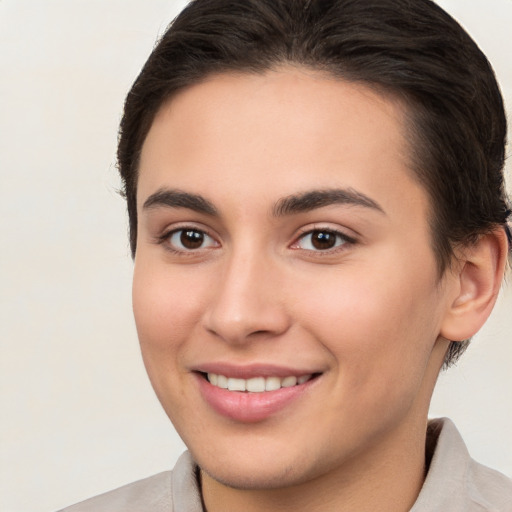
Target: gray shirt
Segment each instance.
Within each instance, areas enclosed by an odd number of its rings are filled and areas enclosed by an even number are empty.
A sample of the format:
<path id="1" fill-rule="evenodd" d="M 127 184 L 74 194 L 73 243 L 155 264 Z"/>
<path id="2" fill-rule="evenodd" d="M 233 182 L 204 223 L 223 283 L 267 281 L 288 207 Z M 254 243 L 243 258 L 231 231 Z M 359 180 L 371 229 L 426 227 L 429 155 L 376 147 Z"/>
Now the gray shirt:
<path id="1" fill-rule="evenodd" d="M 512 512 L 512 480 L 503 475 L 472 460 L 460 435 L 453 423 L 448 419 L 440 419 L 429 422 L 427 441 L 427 455 L 431 460 L 427 477 L 416 502 L 410 512 Z M 189 453 L 185 452 L 178 460 L 173 470 L 161 473 L 98 496 L 67 508 L 60 512 L 203 512 L 197 476 L 197 468 Z"/>

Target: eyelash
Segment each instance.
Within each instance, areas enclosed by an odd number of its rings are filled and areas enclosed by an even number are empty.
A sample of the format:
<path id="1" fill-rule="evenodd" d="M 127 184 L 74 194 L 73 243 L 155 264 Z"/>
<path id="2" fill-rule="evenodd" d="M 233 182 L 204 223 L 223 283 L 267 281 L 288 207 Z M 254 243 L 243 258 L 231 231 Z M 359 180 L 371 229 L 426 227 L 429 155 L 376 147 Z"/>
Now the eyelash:
<path id="1" fill-rule="evenodd" d="M 353 245 L 357 243 L 357 240 L 336 229 L 321 227 L 315 227 L 300 234 L 290 248 L 297 250 L 302 250 L 315 253 L 328 255 L 331 254 L 346 250 L 348 245 Z M 312 236 L 314 233 L 327 235 L 331 235 L 335 237 L 335 246 L 323 249 L 315 248 L 317 249 L 306 249 L 299 247 L 300 241 L 305 239 L 308 236 Z M 310 242 L 311 246 L 312 242 Z"/>
<path id="2" fill-rule="evenodd" d="M 209 234 L 206 230 L 198 228 L 194 226 L 183 226 L 178 228 L 174 228 L 165 232 L 157 238 L 157 243 L 165 246 L 166 249 L 174 254 L 181 256 L 185 256 L 194 254 L 198 251 L 208 249 L 208 247 L 186 248 L 176 248 L 171 244 L 172 237 L 181 233 L 182 235 L 186 232 L 191 232 L 199 234 L 205 239 L 210 239 L 214 244 L 218 244 L 214 237 Z"/>
<path id="3" fill-rule="evenodd" d="M 292 249 L 327 255 L 346 250 L 348 245 L 353 245 L 357 243 L 357 240 L 336 229 L 321 227 L 316 227 L 303 232 L 297 237 L 290 247 Z M 165 232 L 157 238 L 157 243 L 165 245 L 166 250 L 178 255 L 183 256 L 191 255 L 215 245 L 219 245 L 215 238 L 209 234 L 206 230 L 191 226 L 184 226 L 172 229 Z M 209 239 L 214 243 L 207 247 L 187 248 L 175 248 L 171 242 L 172 237 L 181 233 L 183 234 L 188 231 L 199 234 L 203 237 L 202 241 Z M 299 246 L 300 242 L 316 233 L 335 237 L 334 246 L 321 249 L 317 248 L 304 248 Z"/>

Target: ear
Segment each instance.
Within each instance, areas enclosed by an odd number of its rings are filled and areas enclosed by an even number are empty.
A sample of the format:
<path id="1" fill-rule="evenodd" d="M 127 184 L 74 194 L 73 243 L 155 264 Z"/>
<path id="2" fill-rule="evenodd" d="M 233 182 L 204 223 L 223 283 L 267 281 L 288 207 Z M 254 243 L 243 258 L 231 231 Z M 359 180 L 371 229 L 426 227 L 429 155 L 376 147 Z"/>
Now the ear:
<path id="1" fill-rule="evenodd" d="M 440 334 L 445 338 L 452 341 L 460 341 L 468 339 L 478 332 L 489 316 L 495 304 L 502 282 L 506 264 L 508 251 L 508 240 L 504 229 L 500 228 L 481 236 L 475 244 L 463 248 L 454 267 L 451 283 L 453 287 L 453 296 L 450 300 L 447 311 L 442 323 Z"/>

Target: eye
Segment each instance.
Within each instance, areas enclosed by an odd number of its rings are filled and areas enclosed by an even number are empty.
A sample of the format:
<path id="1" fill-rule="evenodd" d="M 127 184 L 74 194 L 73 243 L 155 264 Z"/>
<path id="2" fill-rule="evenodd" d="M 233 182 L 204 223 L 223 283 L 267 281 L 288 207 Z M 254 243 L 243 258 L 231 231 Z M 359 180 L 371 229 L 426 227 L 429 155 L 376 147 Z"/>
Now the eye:
<path id="1" fill-rule="evenodd" d="M 353 243 L 355 241 L 342 233 L 336 231 L 325 229 L 317 229 L 305 233 L 294 243 L 293 248 L 296 248 L 313 251 L 326 251 L 334 249 L 348 243 Z"/>
<path id="2" fill-rule="evenodd" d="M 175 230 L 165 236 L 165 239 L 172 249 L 178 251 L 182 251 L 182 252 L 208 248 L 217 246 L 218 244 L 214 239 L 203 231 L 192 228 L 184 228 Z"/>

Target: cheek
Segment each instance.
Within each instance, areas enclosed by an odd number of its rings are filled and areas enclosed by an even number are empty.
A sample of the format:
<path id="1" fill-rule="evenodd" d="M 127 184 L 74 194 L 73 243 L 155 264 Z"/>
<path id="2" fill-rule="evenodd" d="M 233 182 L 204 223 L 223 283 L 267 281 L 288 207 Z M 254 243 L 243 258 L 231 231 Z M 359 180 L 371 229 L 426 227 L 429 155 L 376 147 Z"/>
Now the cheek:
<path id="1" fill-rule="evenodd" d="M 157 265 L 144 265 L 136 263 L 134 274 L 132 294 L 134 315 L 142 351 L 145 359 L 152 355 L 156 357 L 173 357 L 183 344 L 187 336 L 197 325 L 203 308 L 202 291 L 196 287 L 199 283 L 192 283 L 186 275 L 173 273 L 168 270 L 158 270 Z"/>
<path id="2" fill-rule="evenodd" d="M 428 362 L 430 351 L 436 339 L 437 296 L 434 285 L 426 279 L 412 279 L 411 275 L 400 272 L 358 272 L 354 269 L 350 269 L 345 273 L 328 277 L 322 281 L 317 281 L 315 289 L 309 294 L 310 299 L 299 314 L 303 319 L 303 325 L 316 336 L 332 355 L 340 369 L 340 379 L 350 380 L 353 386 L 362 386 L 374 379 L 379 379 L 384 387 L 404 378 L 415 379 L 415 370 L 421 376 L 421 370 Z"/>
<path id="3" fill-rule="evenodd" d="M 132 295 L 134 315 L 144 364 L 153 388 L 164 409 L 174 423 L 181 415 L 186 416 L 184 409 L 191 398 L 184 395 L 187 387 L 183 385 L 187 376 L 182 360 L 187 349 L 187 343 L 200 323 L 200 313 L 203 307 L 198 290 L 187 279 L 169 272 L 169 268 L 163 268 L 155 263 L 151 264 L 143 264 L 136 262 L 134 273 Z"/>

